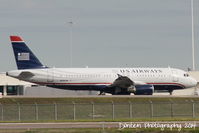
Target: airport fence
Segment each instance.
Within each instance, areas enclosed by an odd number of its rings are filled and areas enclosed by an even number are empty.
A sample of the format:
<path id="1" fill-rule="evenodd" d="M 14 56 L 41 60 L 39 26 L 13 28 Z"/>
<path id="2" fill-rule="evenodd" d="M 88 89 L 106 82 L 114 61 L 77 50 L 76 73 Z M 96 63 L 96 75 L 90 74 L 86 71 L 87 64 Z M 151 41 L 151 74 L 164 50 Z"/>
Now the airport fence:
<path id="1" fill-rule="evenodd" d="M 36 104 L 0 104 L 0 121 L 31 121 L 54 120 L 103 120 L 107 119 L 118 120 L 124 119 L 151 118 L 199 118 L 199 102 L 180 102 L 176 103 L 170 102 L 154 102 L 151 101 L 147 102 L 138 102 L 116 103 L 112 102 L 108 103 L 74 103 L 76 102 L 70 103 L 39 104 L 35 103 Z"/>

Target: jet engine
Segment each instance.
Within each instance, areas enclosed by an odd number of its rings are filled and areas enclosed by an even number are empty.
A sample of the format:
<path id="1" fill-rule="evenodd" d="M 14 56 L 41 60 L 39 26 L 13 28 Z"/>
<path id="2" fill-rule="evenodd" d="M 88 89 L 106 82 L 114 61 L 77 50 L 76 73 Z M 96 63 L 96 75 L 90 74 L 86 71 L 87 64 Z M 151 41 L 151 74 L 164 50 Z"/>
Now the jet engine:
<path id="1" fill-rule="evenodd" d="M 137 95 L 152 95 L 154 91 L 154 86 L 152 85 L 147 84 L 145 85 L 137 85 L 135 86 L 135 90 L 134 94 Z"/>

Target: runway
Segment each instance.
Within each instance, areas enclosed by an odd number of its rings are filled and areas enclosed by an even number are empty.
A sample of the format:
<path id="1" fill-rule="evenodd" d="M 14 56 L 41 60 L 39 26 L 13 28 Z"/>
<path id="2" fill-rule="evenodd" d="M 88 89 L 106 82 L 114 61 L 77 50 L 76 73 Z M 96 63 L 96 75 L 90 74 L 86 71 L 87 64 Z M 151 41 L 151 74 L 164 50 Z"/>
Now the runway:
<path id="1" fill-rule="evenodd" d="M 181 95 L 183 96 L 175 95 L 67 95 L 63 97 L 59 96 L 24 96 L 18 95 L 20 96 L 4 96 L 1 98 L 164 98 L 162 97 L 167 98 L 174 98 L 178 97 L 183 98 L 198 98 L 199 96 L 195 95 L 189 96 L 191 95 Z"/>
<path id="2" fill-rule="evenodd" d="M 164 129 L 168 128 L 183 129 L 194 129 L 197 127 L 199 127 L 199 121 L 167 121 L 163 122 L 159 121 L 151 121 L 149 122 L 67 122 L 49 123 L 0 123 L 0 129 L 31 129 L 50 128 L 91 128 L 99 128 L 103 129 L 108 128 L 116 128 L 120 129 L 129 128 L 133 129 L 138 128 L 157 128 Z"/>

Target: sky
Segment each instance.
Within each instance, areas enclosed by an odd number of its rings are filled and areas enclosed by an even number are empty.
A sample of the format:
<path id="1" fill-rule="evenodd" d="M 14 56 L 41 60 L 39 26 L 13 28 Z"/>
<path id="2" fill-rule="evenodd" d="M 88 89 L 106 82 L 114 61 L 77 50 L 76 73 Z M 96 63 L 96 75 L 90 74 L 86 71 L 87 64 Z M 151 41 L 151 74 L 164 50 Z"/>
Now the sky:
<path id="1" fill-rule="evenodd" d="M 191 38 L 191 5 L 190 0 L 55 0 L 0 0 L 0 71 L 3 72 L 16 69 L 16 65 L 12 49 L 9 38 L 10 35 L 20 35 L 43 64 L 52 67 L 128 67 L 173 67 L 186 70 L 188 67 L 192 67 Z M 199 0 L 194 0 L 195 43 L 196 47 L 196 69 L 199 69 L 198 60 L 199 38 L 198 40 L 199 30 Z M 71 56 L 72 54 L 72 65 L 70 61 Z M 68 23 L 72 20 L 73 24 Z"/>

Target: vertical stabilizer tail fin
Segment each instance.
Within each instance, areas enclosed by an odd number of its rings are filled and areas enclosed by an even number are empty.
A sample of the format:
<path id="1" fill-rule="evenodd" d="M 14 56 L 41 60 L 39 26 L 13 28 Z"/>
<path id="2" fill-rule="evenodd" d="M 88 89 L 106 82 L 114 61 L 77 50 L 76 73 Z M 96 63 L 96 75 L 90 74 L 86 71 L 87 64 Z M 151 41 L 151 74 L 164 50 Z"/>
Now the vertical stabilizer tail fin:
<path id="1" fill-rule="evenodd" d="M 12 45 L 13 49 L 16 62 L 18 69 L 31 69 L 44 68 L 44 64 L 43 66 L 42 64 L 38 59 L 28 47 L 25 43 L 21 37 L 17 36 L 10 36 L 10 38 Z"/>

